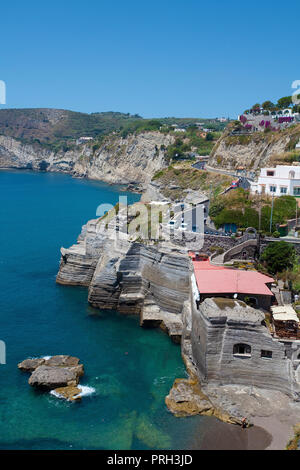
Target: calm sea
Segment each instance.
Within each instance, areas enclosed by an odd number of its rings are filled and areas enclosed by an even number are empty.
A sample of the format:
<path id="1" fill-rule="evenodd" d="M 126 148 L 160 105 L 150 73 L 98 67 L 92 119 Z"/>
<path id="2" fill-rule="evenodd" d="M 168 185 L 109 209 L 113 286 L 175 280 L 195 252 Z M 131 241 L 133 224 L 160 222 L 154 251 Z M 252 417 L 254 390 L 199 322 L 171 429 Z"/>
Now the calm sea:
<path id="1" fill-rule="evenodd" d="M 140 329 L 137 317 L 122 316 L 115 312 L 104 312 L 91 308 L 87 302 L 87 292 L 85 288 L 59 286 L 55 282 L 59 264 L 61 246 L 67 247 L 75 242 L 83 224 L 90 218 L 95 218 L 97 206 L 102 203 L 117 203 L 121 187 L 72 178 L 68 175 L 19 171 L 0 171 L 0 214 L 1 218 L 0 245 L 1 249 L 0 266 L 1 279 L 0 302 L 0 339 L 5 341 L 7 349 L 6 365 L 0 365 L 0 449 L 187 449 L 200 446 L 205 433 L 212 432 L 217 420 L 208 417 L 176 418 L 165 408 L 164 399 L 176 377 L 186 377 L 179 348 L 161 330 Z M 36 392 L 27 384 L 28 376 L 17 369 L 17 364 L 24 358 L 68 353 L 79 357 L 85 366 L 85 374 L 80 384 L 90 387 L 80 403 L 68 403 L 45 393 Z M 126 193 L 130 202 L 138 201 L 139 195 Z"/>

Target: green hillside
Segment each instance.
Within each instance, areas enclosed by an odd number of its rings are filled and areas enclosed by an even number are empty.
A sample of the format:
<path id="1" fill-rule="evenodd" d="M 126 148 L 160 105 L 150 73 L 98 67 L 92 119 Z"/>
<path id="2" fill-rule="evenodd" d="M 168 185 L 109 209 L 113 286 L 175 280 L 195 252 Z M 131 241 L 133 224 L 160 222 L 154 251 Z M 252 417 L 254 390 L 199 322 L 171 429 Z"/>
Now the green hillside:
<path id="1" fill-rule="evenodd" d="M 76 139 L 82 136 L 88 136 L 99 140 L 103 135 L 108 134 L 114 131 L 119 133 L 125 137 L 130 133 L 148 130 L 157 130 L 164 125 L 164 127 L 174 124 L 183 125 L 190 125 L 200 120 L 213 130 L 219 130 L 225 127 L 225 124 L 217 121 L 197 118 L 178 118 L 144 119 L 137 114 L 134 115 L 117 112 L 102 112 L 89 114 L 60 109 L 42 108 L 35 108 L 31 109 L 0 109 L 0 135 L 4 135 L 16 138 L 25 143 L 36 143 L 56 150 L 60 148 L 67 150 L 75 144 Z"/>

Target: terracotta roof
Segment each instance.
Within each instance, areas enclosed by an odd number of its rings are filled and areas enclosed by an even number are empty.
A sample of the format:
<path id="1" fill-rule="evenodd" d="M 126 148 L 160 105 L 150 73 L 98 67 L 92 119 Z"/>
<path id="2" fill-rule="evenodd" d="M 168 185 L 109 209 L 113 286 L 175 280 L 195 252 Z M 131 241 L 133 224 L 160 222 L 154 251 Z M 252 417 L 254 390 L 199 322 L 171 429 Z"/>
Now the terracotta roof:
<path id="1" fill-rule="evenodd" d="M 266 284 L 275 281 L 270 277 L 255 271 L 246 271 L 235 269 L 229 269 L 222 266 L 221 267 L 211 265 L 209 261 L 193 261 L 195 276 L 197 284 L 200 294 L 224 294 L 235 293 L 273 296 L 273 294 Z"/>

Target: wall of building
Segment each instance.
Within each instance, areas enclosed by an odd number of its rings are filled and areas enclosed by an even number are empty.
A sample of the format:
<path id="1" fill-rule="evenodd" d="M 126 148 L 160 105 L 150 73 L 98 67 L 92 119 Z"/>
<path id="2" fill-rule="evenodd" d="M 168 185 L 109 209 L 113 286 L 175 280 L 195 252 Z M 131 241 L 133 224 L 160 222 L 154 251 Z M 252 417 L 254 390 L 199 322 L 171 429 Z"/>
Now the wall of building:
<path id="1" fill-rule="evenodd" d="M 248 322 L 235 322 L 227 318 L 225 309 L 220 317 L 211 319 L 207 315 L 209 308 L 203 302 L 198 308 L 192 298 L 192 327 L 191 336 L 193 357 L 198 369 L 201 381 L 222 384 L 237 384 L 255 386 L 268 389 L 280 390 L 296 399 L 300 399 L 300 391 L 299 384 L 295 378 L 295 373 L 292 360 L 287 357 L 285 344 L 273 339 L 267 328 L 259 322 L 254 323 Z M 243 343 L 251 346 L 251 357 L 233 355 L 233 346 L 238 343 Z M 273 351 L 271 359 L 261 357 L 261 350 Z M 300 352 L 300 344 L 297 347 Z"/>
<path id="2" fill-rule="evenodd" d="M 262 168 L 257 182 L 251 184 L 251 191 L 254 192 L 263 193 L 278 196 L 284 195 L 285 194 L 290 195 L 294 195 L 294 188 L 300 187 L 300 167 L 296 166 L 280 165 L 275 168 Z M 276 191 L 271 191 L 270 187 L 276 186 Z M 274 175 L 269 175 L 267 174 L 274 171 Z M 286 192 L 281 192 L 286 189 Z"/>

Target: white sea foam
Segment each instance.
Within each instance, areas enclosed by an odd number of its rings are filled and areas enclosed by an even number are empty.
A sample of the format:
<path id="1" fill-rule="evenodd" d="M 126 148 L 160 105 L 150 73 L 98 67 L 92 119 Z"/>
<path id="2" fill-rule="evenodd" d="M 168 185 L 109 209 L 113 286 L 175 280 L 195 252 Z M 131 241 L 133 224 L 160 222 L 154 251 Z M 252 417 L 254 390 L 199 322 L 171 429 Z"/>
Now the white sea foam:
<path id="1" fill-rule="evenodd" d="M 28 358 L 30 359 L 34 359 L 32 360 L 37 359 L 43 359 L 48 360 L 53 356 L 46 356 L 32 357 L 32 356 Z"/>
<path id="2" fill-rule="evenodd" d="M 54 390 L 52 390 L 51 389 L 50 394 L 56 397 L 57 398 L 64 398 L 63 395 L 60 394 Z"/>
<path id="3" fill-rule="evenodd" d="M 96 392 L 95 388 L 88 386 L 77 385 L 77 387 L 80 391 L 80 393 L 75 396 L 74 397 L 74 398 L 78 397 L 82 397 L 91 395 L 92 394 Z M 54 390 L 51 390 L 50 393 L 51 395 L 57 397 L 55 398 L 60 398 L 65 399 L 65 397 Z"/>
<path id="4" fill-rule="evenodd" d="M 92 394 L 96 391 L 94 387 L 80 385 L 76 386 L 81 390 L 80 394 L 77 395 L 83 397 L 85 396 L 88 396 Z"/>

